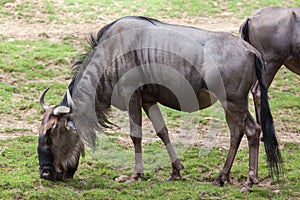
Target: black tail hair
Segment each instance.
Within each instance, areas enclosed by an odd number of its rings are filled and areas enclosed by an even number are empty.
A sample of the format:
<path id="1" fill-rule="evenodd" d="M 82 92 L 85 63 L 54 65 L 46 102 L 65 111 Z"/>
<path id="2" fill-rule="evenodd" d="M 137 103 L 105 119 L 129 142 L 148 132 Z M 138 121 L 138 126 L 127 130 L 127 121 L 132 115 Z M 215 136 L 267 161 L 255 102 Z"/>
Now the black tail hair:
<path id="1" fill-rule="evenodd" d="M 248 17 L 242 24 L 240 27 L 240 30 L 239 31 L 241 35 L 241 38 L 249 43 L 250 43 L 248 31 L 249 26 L 248 28 L 248 25 L 250 20 Z"/>
<path id="2" fill-rule="evenodd" d="M 261 124 L 263 135 L 263 136 L 265 151 L 267 155 L 267 162 L 269 170 L 269 172 L 272 178 L 274 178 L 274 174 L 276 177 L 278 181 L 281 175 L 283 175 L 283 162 L 278 144 L 276 136 L 275 131 L 272 114 L 271 113 L 269 104 L 268 99 L 268 90 L 264 82 L 263 77 L 263 70 L 265 69 L 265 65 L 263 60 L 261 56 L 259 55 L 255 55 L 255 61 L 256 75 L 259 83 L 261 95 L 261 108 L 260 112 Z"/>

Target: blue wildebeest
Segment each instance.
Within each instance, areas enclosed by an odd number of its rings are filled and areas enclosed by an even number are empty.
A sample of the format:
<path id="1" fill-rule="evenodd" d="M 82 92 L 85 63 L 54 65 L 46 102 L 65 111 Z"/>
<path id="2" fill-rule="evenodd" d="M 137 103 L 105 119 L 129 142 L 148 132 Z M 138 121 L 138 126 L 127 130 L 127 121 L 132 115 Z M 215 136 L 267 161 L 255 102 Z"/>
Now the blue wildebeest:
<path id="1" fill-rule="evenodd" d="M 300 76 L 300 7 L 291 8 L 271 7 L 267 7 L 258 10 L 250 17 L 245 20 L 240 27 L 241 37 L 255 47 L 261 54 L 266 62 L 265 83 L 268 88 L 271 84 L 275 75 L 282 65 L 285 65 L 288 69 Z M 259 111 L 260 105 L 260 93 L 258 89 L 258 83 L 252 90 L 256 107 Z M 256 119 L 260 119 L 258 115 Z"/>
<path id="2" fill-rule="evenodd" d="M 45 91 L 41 94 L 40 102 L 45 111 L 40 129 L 38 149 L 40 164 L 40 177 L 52 180 L 68 178 L 72 177 L 77 167 L 80 154 L 85 149 L 81 140 L 89 144 L 96 145 L 96 132 L 100 126 L 107 126 L 109 122 L 106 115 L 111 105 L 128 112 L 130 128 L 130 136 L 133 142 L 135 151 L 135 169 L 130 178 L 132 182 L 144 177 L 142 157 L 142 108 L 151 121 L 158 136 L 164 143 L 169 154 L 172 166 L 172 172 L 168 180 L 176 180 L 181 179 L 180 171 L 184 168 L 178 159 L 169 139 L 168 131 L 163 119 L 157 103 L 161 104 L 180 111 L 192 112 L 209 107 L 218 100 L 221 102 L 230 131 L 230 147 L 227 159 L 222 170 L 215 180 L 213 184 L 222 185 L 229 180 L 229 173 L 241 140 L 244 134 L 247 136 L 249 147 L 249 167 L 248 178 L 244 189 L 251 190 L 253 184 L 257 183 L 259 138 L 262 128 L 268 165 L 271 175 L 279 176 L 281 171 L 281 157 L 275 133 L 267 96 L 267 89 L 263 83 L 264 63 L 259 52 L 246 42 L 227 33 L 212 32 L 190 27 L 167 24 L 150 18 L 142 17 L 125 17 L 108 24 L 98 32 L 97 37 L 91 35 L 90 44 L 92 49 L 85 57 L 82 62 L 78 62 L 76 72 L 61 103 L 55 106 L 47 106 L 44 102 Z M 261 127 L 254 119 L 248 111 L 248 93 L 258 79 L 261 92 Z"/>

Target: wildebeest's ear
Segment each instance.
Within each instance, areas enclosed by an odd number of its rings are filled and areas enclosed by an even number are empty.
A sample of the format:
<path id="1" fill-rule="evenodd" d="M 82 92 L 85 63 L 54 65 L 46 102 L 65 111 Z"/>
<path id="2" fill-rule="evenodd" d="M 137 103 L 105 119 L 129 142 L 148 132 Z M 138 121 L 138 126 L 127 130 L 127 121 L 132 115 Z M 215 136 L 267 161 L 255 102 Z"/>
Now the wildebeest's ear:
<path id="1" fill-rule="evenodd" d="M 71 131 L 69 130 L 73 131 L 76 131 L 77 130 L 75 125 L 73 121 L 71 120 L 67 120 L 65 125 L 67 129 L 67 130 Z"/>
<path id="2" fill-rule="evenodd" d="M 71 114 L 68 114 L 64 115 L 64 118 L 66 119 L 65 124 L 66 129 L 69 131 L 76 131 L 77 129 L 74 122 L 73 118 Z"/>

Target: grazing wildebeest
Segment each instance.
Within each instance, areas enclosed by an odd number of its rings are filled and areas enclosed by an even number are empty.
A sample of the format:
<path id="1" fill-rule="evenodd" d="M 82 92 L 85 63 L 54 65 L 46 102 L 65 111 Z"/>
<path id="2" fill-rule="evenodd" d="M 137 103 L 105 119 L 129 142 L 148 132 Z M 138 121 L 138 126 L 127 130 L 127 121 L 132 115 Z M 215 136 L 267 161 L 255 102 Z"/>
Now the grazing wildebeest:
<path id="1" fill-rule="evenodd" d="M 212 32 L 190 27 L 167 24 L 147 17 L 125 17 L 108 24 L 98 32 L 97 37 L 91 36 L 90 43 L 92 50 L 87 54 L 82 62 L 78 62 L 76 72 L 61 103 L 56 106 L 47 106 L 44 102 L 44 97 L 48 89 L 43 92 L 40 99 L 41 104 L 45 111 L 40 130 L 38 149 L 40 164 L 40 177 L 52 180 L 72 177 L 77 167 L 80 153 L 84 150 L 81 140 L 85 141 L 90 144 L 95 145 L 97 124 L 105 126 L 109 123 L 106 114 L 111 105 L 129 113 L 130 135 L 133 142 L 135 151 L 135 168 L 130 180 L 137 181 L 144 176 L 142 160 L 142 148 L 141 143 L 142 137 L 142 108 L 150 119 L 158 136 L 166 146 L 172 165 L 172 172 L 169 180 L 181 179 L 180 171 L 183 167 L 176 154 L 170 142 L 168 132 L 157 103 L 182 111 L 193 112 L 210 106 L 219 100 L 224 108 L 226 118 L 230 131 L 230 148 L 224 167 L 213 183 L 217 185 L 222 185 L 229 180 L 229 173 L 242 137 L 246 134 L 249 146 L 249 166 L 248 179 L 245 186 L 246 190 L 251 190 L 253 184 L 257 183 L 259 138 L 262 128 L 268 165 L 271 174 L 279 176 L 281 170 L 280 166 L 282 162 L 267 98 L 267 89 L 263 82 L 264 64 L 258 51 L 246 42 L 227 33 Z M 248 111 L 248 93 L 258 79 L 261 92 L 261 127 L 254 119 Z"/>
<path id="2" fill-rule="evenodd" d="M 261 54 L 266 62 L 265 83 L 268 88 L 271 84 L 275 75 L 282 65 L 285 65 L 288 69 L 297 74 L 300 75 L 300 13 L 300 7 L 291 8 L 271 7 L 267 7 L 258 10 L 250 17 L 245 20 L 240 27 L 241 37 L 255 47 Z M 258 88 L 258 83 L 252 90 L 256 107 L 259 111 L 260 103 L 260 94 Z M 258 120 L 259 116 L 257 116 Z"/>

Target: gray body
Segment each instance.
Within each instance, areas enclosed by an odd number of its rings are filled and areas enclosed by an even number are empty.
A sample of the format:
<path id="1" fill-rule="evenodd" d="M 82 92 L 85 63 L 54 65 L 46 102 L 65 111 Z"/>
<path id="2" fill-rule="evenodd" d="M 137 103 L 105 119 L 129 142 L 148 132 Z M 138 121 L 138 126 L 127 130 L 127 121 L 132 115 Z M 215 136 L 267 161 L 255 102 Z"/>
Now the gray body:
<path id="1" fill-rule="evenodd" d="M 99 31 L 97 37 L 91 39 L 92 49 L 83 62 L 68 89 L 70 96 L 66 94 L 60 105 L 52 108 L 56 115 L 74 114 L 74 123 L 81 138 L 92 144 L 95 142 L 94 119 L 103 126 L 109 123 L 106 117 L 106 112 L 110 105 L 129 112 L 130 136 L 135 146 L 135 170 L 130 180 L 135 181 L 143 177 L 142 150 L 141 144 L 142 136 L 142 108 L 152 122 L 158 136 L 162 139 L 167 148 L 172 165 L 172 172 L 169 180 L 181 179 L 180 170 L 184 168 L 178 159 L 169 139 L 168 131 L 157 104 L 157 102 L 174 109 L 188 112 L 192 112 L 206 108 L 219 100 L 223 106 L 230 131 L 230 148 L 227 160 L 220 174 L 215 180 L 215 184 L 222 185 L 229 180 L 229 173 L 236 153 L 243 135 L 246 134 L 249 144 L 249 171 L 246 189 L 251 190 L 253 184 L 257 182 L 259 137 L 261 128 L 248 111 L 248 93 L 258 79 L 263 96 L 261 103 L 263 104 L 261 114 L 265 120 L 262 121 L 262 129 L 264 134 L 270 170 L 278 175 L 278 167 L 281 160 L 267 98 L 267 91 L 261 79 L 264 65 L 259 52 L 246 42 L 227 33 L 217 33 L 189 27 L 166 24 L 153 19 L 142 17 L 126 17 L 118 20 L 106 26 Z M 42 129 L 40 137 L 44 137 L 46 130 Z M 63 112 L 57 112 L 62 108 Z"/>
<path id="2" fill-rule="evenodd" d="M 260 52 L 267 63 L 267 75 L 266 79 L 268 85 L 272 81 L 274 76 L 280 67 L 284 65 L 293 72 L 299 75 L 300 73 L 300 65 L 299 67 L 300 59 L 300 7 L 291 8 L 271 7 L 266 7 L 257 11 L 245 21 L 241 28 L 243 31 L 243 26 L 247 25 L 249 27 L 242 32 L 242 38 L 249 42 L 252 45 Z"/>
<path id="3" fill-rule="evenodd" d="M 300 75 L 300 7 L 291 8 L 271 7 L 267 7 L 258 10 L 242 24 L 240 29 L 241 37 L 255 47 L 262 55 L 266 63 L 265 82 L 268 88 L 271 84 L 278 70 L 284 65 L 293 72 Z M 260 95 L 256 86 L 253 91 L 257 109 L 259 110 Z"/>

